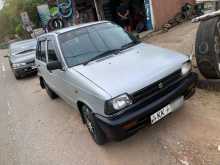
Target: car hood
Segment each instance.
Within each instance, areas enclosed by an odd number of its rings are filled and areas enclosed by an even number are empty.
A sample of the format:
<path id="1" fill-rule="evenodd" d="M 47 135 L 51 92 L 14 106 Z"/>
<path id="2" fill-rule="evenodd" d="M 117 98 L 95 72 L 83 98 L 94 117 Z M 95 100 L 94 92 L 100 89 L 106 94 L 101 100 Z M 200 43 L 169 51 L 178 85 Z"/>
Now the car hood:
<path id="1" fill-rule="evenodd" d="M 25 53 L 18 55 L 14 55 L 10 57 L 11 62 L 14 63 L 25 63 L 34 61 L 35 57 L 35 51 L 31 52 Z"/>
<path id="2" fill-rule="evenodd" d="M 126 93 L 131 94 L 165 77 L 181 68 L 182 64 L 188 60 L 189 58 L 185 55 L 151 45 L 142 43 L 128 49 L 113 57 L 93 62 L 87 65 L 80 65 L 72 68 L 80 73 L 98 86 L 104 90 L 113 97 Z"/>

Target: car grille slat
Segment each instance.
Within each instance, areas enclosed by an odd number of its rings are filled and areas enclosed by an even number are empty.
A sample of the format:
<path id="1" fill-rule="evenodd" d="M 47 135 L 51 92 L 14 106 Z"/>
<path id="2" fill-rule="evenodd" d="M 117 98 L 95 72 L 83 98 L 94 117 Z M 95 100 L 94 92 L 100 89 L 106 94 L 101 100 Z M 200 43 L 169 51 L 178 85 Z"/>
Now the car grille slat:
<path id="1" fill-rule="evenodd" d="M 165 94 L 171 90 L 171 88 L 169 87 L 173 86 L 173 88 L 175 84 L 179 82 L 179 81 L 182 77 L 181 74 L 181 70 L 179 70 L 175 72 L 166 77 L 167 78 L 162 79 L 155 83 L 138 91 L 133 94 L 132 93 L 132 97 L 134 102 L 135 103 L 142 100 L 143 99 L 149 98 L 149 100 L 151 100 L 155 97 L 159 98 L 161 94 L 161 97 Z"/>
<path id="2" fill-rule="evenodd" d="M 34 59 L 33 61 L 26 62 L 26 64 L 34 64 L 35 63 Z"/>

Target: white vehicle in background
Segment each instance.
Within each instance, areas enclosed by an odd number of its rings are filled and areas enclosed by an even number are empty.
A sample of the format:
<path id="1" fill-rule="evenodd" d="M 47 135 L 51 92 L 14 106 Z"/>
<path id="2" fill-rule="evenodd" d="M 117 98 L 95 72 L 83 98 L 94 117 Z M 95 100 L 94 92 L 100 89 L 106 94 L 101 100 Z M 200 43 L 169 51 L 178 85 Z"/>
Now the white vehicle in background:
<path id="1" fill-rule="evenodd" d="M 9 62 L 13 72 L 16 78 L 17 79 L 21 78 L 25 76 L 35 74 L 37 73 L 37 69 L 35 65 L 35 58 L 36 52 L 37 40 L 35 39 L 29 39 L 31 40 L 26 40 L 15 42 L 10 44 L 9 49 Z"/>

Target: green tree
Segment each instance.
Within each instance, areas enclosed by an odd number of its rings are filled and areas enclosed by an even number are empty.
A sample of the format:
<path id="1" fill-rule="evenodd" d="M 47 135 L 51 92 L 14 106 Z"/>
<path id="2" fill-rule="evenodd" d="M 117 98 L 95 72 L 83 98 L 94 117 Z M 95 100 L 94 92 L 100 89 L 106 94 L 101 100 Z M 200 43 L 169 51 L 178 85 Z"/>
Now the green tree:
<path id="1" fill-rule="evenodd" d="M 24 31 L 23 30 L 21 20 L 20 13 L 25 11 L 28 12 L 29 17 L 36 27 L 39 27 L 40 25 L 40 21 L 37 13 L 37 9 L 36 7 L 40 4 L 45 3 L 45 0 L 5 0 L 4 6 L 0 11 L 0 40 L 4 39 L 6 37 L 10 38 L 12 36 L 16 34 L 20 36 L 20 37 L 24 37 L 25 35 Z"/>

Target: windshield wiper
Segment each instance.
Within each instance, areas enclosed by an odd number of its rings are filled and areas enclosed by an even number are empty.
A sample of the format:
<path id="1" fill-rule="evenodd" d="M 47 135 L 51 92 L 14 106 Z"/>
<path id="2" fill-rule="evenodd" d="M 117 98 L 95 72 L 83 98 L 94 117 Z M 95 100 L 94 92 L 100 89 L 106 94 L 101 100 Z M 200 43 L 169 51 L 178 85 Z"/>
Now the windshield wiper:
<path id="1" fill-rule="evenodd" d="M 92 61 L 94 61 L 98 59 L 102 58 L 111 54 L 117 54 L 122 50 L 120 49 L 112 49 L 114 50 L 109 50 L 102 53 L 98 55 L 93 58 L 92 57 L 89 61 L 82 63 L 85 65 L 86 65 Z"/>
<path id="2" fill-rule="evenodd" d="M 15 54 L 17 55 L 22 54 L 34 51 L 37 49 L 30 49 L 28 50 L 21 51 L 17 53 Z"/>
<path id="3" fill-rule="evenodd" d="M 83 63 L 85 65 L 86 65 L 92 61 L 94 61 L 100 58 L 102 58 L 111 54 L 117 54 L 121 52 L 121 51 L 129 48 L 140 43 L 139 41 L 133 41 L 129 43 L 122 46 L 120 47 L 122 48 L 117 49 L 109 50 L 98 55 L 88 61 Z"/>
<path id="4" fill-rule="evenodd" d="M 124 50 L 129 48 L 140 43 L 139 41 L 133 41 L 131 42 L 126 44 L 121 47 L 121 50 Z"/>

